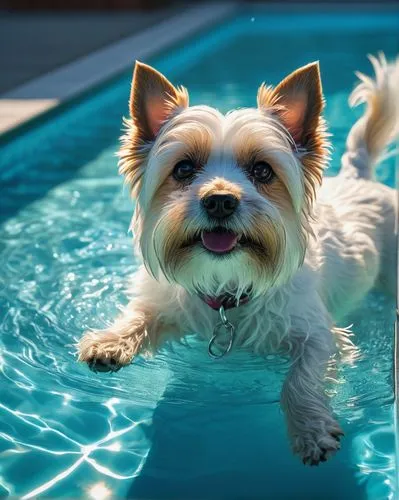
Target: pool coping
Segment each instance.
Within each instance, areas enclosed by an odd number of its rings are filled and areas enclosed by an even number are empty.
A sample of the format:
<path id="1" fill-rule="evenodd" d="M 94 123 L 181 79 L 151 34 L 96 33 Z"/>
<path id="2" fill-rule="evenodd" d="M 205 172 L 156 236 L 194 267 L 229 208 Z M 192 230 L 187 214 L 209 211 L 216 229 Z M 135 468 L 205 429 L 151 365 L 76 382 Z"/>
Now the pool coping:
<path id="1" fill-rule="evenodd" d="M 22 127 L 35 122 L 40 117 L 92 90 L 123 72 L 138 59 L 145 59 L 176 43 L 180 42 L 202 29 L 208 28 L 233 14 L 239 10 L 239 4 L 233 1 L 225 2 L 207 3 L 185 9 L 169 18 L 139 32 L 86 55 L 23 84 L 0 95 L 0 105 L 6 117 L 2 119 L 0 126 L 0 142 L 7 141 L 20 131 Z"/>

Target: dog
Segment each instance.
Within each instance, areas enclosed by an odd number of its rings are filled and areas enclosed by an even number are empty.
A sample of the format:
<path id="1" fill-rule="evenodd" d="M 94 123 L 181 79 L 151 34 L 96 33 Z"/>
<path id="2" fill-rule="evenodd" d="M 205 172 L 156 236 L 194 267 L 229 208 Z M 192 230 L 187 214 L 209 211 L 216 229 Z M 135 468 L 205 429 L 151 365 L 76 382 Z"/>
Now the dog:
<path id="1" fill-rule="evenodd" d="M 129 364 L 138 354 L 155 351 L 165 339 L 181 337 L 194 331 L 210 342 L 210 354 L 216 358 L 225 354 L 232 345 L 263 355 L 271 352 L 289 355 L 292 362 L 282 389 L 281 401 L 293 450 L 309 466 L 325 461 L 339 449 L 342 430 L 332 413 L 324 388 L 326 370 L 330 360 L 342 346 L 350 346 L 347 332 L 335 326 L 365 295 L 373 286 L 380 286 L 394 295 L 396 251 L 395 220 L 397 209 L 395 190 L 372 180 L 373 169 L 399 130 L 399 62 L 388 64 L 382 53 L 378 58 L 370 57 L 375 73 L 374 79 L 359 74 L 360 81 L 350 97 L 351 105 L 366 103 L 366 111 L 350 131 L 340 173 L 335 177 L 322 179 L 329 159 L 328 133 L 322 114 L 324 103 L 318 62 L 311 63 L 294 71 L 275 87 L 262 84 L 257 93 L 257 108 L 232 110 L 225 115 L 208 106 L 189 106 L 189 94 L 184 87 L 176 87 L 152 67 L 136 61 L 131 89 L 130 114 L 119 154 L 119 165 L 136 203 L 132 223 L 136 251 L 143 263 L 133 278 L 132 296 L 122 315 L 106 331 L 88 331 L 78 343 L 79 359 L 95 371 L 114 371 Z"/>

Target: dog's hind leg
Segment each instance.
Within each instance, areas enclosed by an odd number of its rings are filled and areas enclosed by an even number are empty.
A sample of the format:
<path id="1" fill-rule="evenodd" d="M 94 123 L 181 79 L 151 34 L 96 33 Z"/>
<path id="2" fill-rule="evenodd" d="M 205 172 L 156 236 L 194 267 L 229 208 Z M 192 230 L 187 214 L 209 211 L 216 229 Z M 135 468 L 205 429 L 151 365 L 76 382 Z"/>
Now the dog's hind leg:
<path id="1" fill-rule="evenodd" d="M 366 112 L 353 126 L 347 138 L 346 151 L 342 158 L 341 175 L 345 177 L 371 179 L 374 167 L 385 153 L 387 147 L 397 136 L 399 132 L 399 58 L 393 64 L 388 64 L 384 55 L 380 54 L 378 59 L 370 56 L 370 60 L 373 66 L 375 74 L 374 79 L 359 73 L 357 75 L 361 81 L 351 94 L 350 103 L 352 107 L 365 102 L 367 106 Z"/>
<path id="2" fill-rule="evenodd" d="M 284 383 L 281 398 L 281 404 L 286 416 L 288 430 L 294 453 L 301 457 L 304 464 L 313 465 L 318 465 L 320 461 L 325 461 L 340 448 L 340 437 L 343 433 L 339 425 L 332 415 L 324 388 L 324 379 L 330 357 L 336 350 L 333 334 L 327 328 L 315 335 L 295 334 L 291 339 L 291 354 L 293 363 Z"/>

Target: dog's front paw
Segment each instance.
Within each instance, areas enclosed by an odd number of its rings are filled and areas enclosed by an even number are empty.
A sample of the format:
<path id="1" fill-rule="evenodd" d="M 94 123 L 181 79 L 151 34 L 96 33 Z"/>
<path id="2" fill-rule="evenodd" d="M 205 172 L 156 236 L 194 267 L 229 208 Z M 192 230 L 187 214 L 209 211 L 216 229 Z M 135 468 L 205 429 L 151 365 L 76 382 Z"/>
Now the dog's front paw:
<path id="1" fill-rule="evenodd" d="M 130 364 L 137 350 L 134 342 L 120 336 L 115 333 L 106 331 L 100 331 L 98 332 L 87 332 L 80 341 L 78 347 L 78 360 L 82 362 L 86 362 L 91 370 L 95 372 L 115 372 L 124 366 Z"/>
<path id="2" fill-rule="evenodd" d="M 305 432 L 293 438 L 293 451 L 301 457 L 304 464 L 312 466 L 319 465 L 320 462 L 325 462 L 340 449 L 340 439 L 344 434 L 339 425 L 334 421 L 331 425 L 321 427 L 319 432 L 315 429 L 309 429 L 309 432 Z"/>

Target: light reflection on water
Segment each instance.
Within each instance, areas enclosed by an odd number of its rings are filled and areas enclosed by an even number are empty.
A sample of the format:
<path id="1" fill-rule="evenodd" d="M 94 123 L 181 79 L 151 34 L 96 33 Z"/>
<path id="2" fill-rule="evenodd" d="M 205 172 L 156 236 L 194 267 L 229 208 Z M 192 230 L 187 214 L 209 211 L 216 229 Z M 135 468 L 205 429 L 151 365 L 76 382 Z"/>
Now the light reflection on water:
<path id="1" fill-rule="evenodd" d="M 198 438 L 210 440 L 207 456 L 220 455 L 211 446 L 225 446 L 239 421 L 261 432 L 270 433 L 270 426 L 265 430 L 261 418 L 277 428 L 272 437 L 283 449 L 283 463 L 302 477 L 305 473 L 290 455 L 278 406 L 279 389 L 286 367 L 283 359 L 270 357 L 264 361 L 236 351 L 220 364 L 208 359 L 205 345 L 192 335 L 182 343 L 166 346 L 158 358 L 139 359 L 135 365 L 112 375 L 94 375 L 75 361 L 75 342 L 87 327 L 104 327 L 117 313 L 119 303 L 125 303 L 124 286 L 134 267 L 130 238 L 126 231 L 130 214 L 130 202 L 122 192 L 120 179 L 111 182 L 101 179 L 112 153 L 108 150 L 97 161 L 96 171 L 89 165 L 79 177 L 50 191 L 45 198 L 23 210 L 3 225 L 1 304 L 6 312 L 1 323 L 3 349 L 1 361 L 3 379 L 0 402 L 2 446 L 3 488 L 14 495 L 30 498 L 44 493 L 78 495 L 103 479 L 104 487 L 120 495 L 127 493 L 131 482 L 144 469 L 144 476 L 172 477 L 183 472 L 195 482 L 199 477 L 237 468 L 237 458 L 222 456 L 223 461 L 198 459 L 184 465 L 175 455 L 184 453 L 184 440 L 198 444 Z M 392 492 L 394 464 L 392 418 L 392 303 L 375 292 L 348 321 L 353 322 L 360 354 L 354 365 L 339 369 L 334 404 L 346 433 L 343 449 L 332 464 L 336 468 L 339 460 L 354 471 L 367 490 Z M 159 419 L 176 434 L 175 450 L 151 450 L 151 461 L 146 461 L 155 431 L 159 445 L 169 442 L 164 429 L 159 430 Z M 243 476 L 255 474 L 258 466 L 253 461 L 239 464 Z M 255 438 L 252 431 L 247 431 L 250 445 Z M 267 460 L 267 448 L 261 452 Z M 243 453 L 241 442 L 238 457 Z"/>

